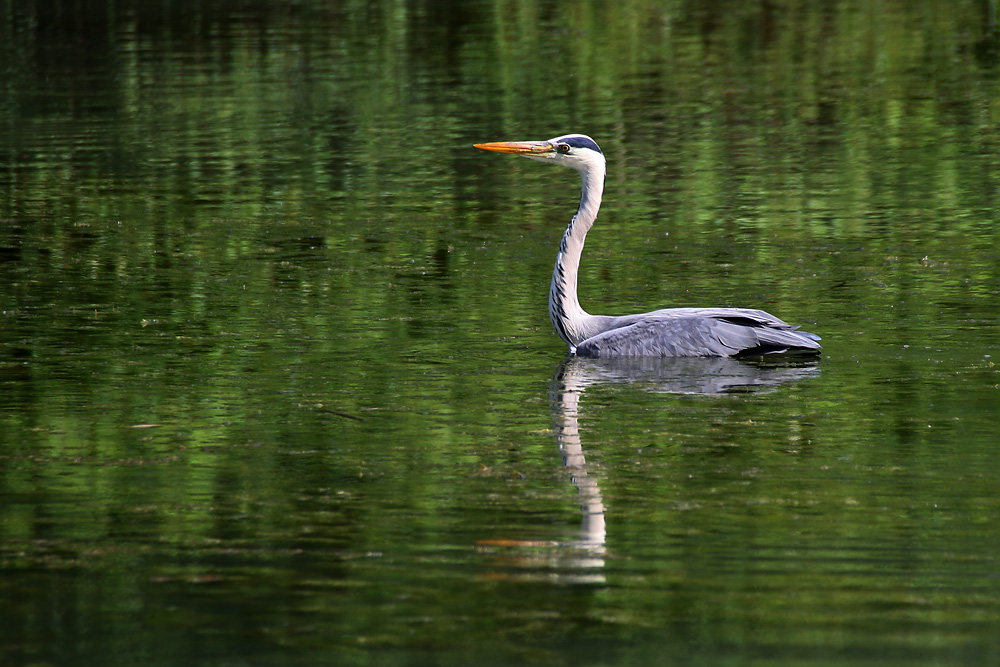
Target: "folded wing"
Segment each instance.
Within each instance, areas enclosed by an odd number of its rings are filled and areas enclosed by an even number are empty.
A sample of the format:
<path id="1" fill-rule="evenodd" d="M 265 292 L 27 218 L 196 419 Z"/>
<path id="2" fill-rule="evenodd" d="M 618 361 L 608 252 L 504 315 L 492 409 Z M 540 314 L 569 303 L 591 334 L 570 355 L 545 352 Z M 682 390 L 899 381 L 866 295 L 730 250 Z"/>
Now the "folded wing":
<path id="1" fill-rule="evenodd" d="M 604 358 L 638 357 L 733 356 L 752 356 L 781 353 L 804 354 L 817 354 L 820 349 L 817 336 L 805 332 L 772 317 L 765 321 L 743 316 L 731 317 L 714 317 L 703 315 L 692 315 L 683 317 L 662 317 L 652 316 L 598 334 L 581 342 L 576 349 L 578 356 Z"/>

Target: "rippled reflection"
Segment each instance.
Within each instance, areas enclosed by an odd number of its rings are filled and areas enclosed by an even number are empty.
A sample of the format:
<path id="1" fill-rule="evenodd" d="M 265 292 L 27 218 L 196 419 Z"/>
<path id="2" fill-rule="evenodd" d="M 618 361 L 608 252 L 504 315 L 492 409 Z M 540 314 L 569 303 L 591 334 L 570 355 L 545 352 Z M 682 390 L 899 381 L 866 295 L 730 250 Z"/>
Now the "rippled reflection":
<path id="1" fill-rule="evenodd" d="M 746 362 L 729 358 L 690 358 L 662 359 L 650 358 L 601 360 L 568 357 L 558 367 L 551 384 L 550 403 L 553 410 L 555 426 L 554 430 L 564 466 L 571 476 L 580 498 L 582 518 L 580 534 L 577 544 L 595 555 L 603 556 L 607 532 L 605 508 L 598 483 L 588 472 L 580 431 L 580 400 L 588 387 L 601 383 L 642 382 L 652 391 L 683 394 L 714 394 L 772 389 L 782 384 L 818 376 L 819 366 L 813 362 L 785 365 L 770 365 Z"/>
<path id="2" fill-rule="evenodd" d="M 676 394 L 713 394 L 755 392 L 772 389 L 784 384 L 818 376 L 820 372 L 819 363 L 813 360 L 781 360 L 777 362 L 733 359 L 729 358 L 671 358 L 597 359 L 568 357 L 560 365 L 553 380 L 554 385 L 561 384 L 568 391 L 582 391 L 596 383 L 640 383 L 652 391 Z"/>
<path id="3" fill-rule="evenodd" d="M 489 540 L 480 542 L 480 547 L 493 548 L 504 547 L 524 550 L 515 556 L 507 554 L 507 563 L 526 568 L 549 567 L 553 578 L 580 583 L 602 583 L 605 577 L 596 571 L 604 566 L 607 553 L 607 512 L 598 479 L 589 472 L 581 434 L 581 401 L 587 389 L 596 385 L 636 383 L 648 391 L 675 394 L 712 395 L 772 391 L 783 385 L 819 376 L 820 368 L 817 362 L 807 360 L 777 363 L 726 358 L 628 359 L 605 360 L 567 357 L 558 366 L 551 381 L 549 399 L 553 415 L 554 431 L 563 467 L 577 492 L 580 505 L 581 525 L 574 539 L 555 539 L 545 542 L 518 540 Z"/>
<path id="4" fill-rule="evenodd" d="M 891 664 L 993 664 L 1000 621 L 997 434 L 999 367 L 1000 54 L 995 3 L 734 2 L 722 3 L 439 0 L 425 3 L 20 0 L 0 5 L 0 524 L 0 663 L 50 665 L 351 664 L 740 664 L 752 655 L 776 664 Z M 547 385 L 564 349 L 550 329 L 544 302 L 555 244 L 576 200 L 572 176 L 476 154 L 473 142 L 574 131 L 592 134 L 608 154 L 608 199 L 581 274 L 586 301 L 610 313 L 664 306 L 761 305 L 825 336 L 820 367 L 773 367 L 721 360 L 566 361 Z"/>

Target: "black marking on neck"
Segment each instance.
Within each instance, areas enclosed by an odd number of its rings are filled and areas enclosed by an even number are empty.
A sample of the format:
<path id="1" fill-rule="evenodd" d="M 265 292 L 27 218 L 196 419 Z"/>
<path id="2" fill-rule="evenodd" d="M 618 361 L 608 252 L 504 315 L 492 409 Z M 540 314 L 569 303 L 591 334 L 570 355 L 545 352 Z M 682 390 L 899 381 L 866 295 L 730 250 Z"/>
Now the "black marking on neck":
<path id="1" fill-rule="evenodd" d="M 565 308 L 566 300 L 566 283 L 564 263 L 565 259 L 565 249 L 561 247 L 553 273 L 553 278 L 550 290 L 550 318 L 560 338 L 568 344 L 572 344 L 566 327 L 567 317 Z"/>

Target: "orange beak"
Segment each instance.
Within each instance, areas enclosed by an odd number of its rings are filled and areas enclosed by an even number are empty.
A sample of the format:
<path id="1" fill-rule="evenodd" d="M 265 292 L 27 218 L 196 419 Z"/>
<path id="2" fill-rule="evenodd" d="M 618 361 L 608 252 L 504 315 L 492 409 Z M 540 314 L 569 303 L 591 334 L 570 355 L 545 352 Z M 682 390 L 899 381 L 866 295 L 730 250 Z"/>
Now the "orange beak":
<path id="1" fill-rule="evenodd" d="M 529 142 L 498 142 L 475 144 L 474 147 L 485 150 L 497 152 L 527 155 L 537 155 L 547 153 L 553 151 L 553 147 L 548 142 L 542 141 L 531 141 Z"/>

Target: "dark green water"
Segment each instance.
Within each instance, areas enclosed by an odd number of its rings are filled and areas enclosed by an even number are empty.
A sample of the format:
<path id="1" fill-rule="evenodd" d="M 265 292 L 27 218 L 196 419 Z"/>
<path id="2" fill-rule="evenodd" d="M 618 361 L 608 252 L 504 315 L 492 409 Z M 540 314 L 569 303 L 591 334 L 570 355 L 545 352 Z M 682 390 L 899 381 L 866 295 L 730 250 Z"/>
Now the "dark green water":
<path id="1" fill-rule="evenodd" d="M 995 664 L 1000 658 L 1000 320 L 1000 24 L 992 2 L 318 2 L 0 2 L 0 663 L 12 665 L 696 665 Z M 583 256 L 581 298 L 591 312 L 615 314 L 675 305 L 762 307 L 825 338 L 819 363 L 793 367 L 694 362 L 622 367 L 572 362 L 548 323 L 545 299 L 556 243 L 576 204 L 578 180 L 571 172 L 470 148 L 477 141 L 547 138 L 570 131 L 592 134 L 610 160 L 606 203 Z"/>

